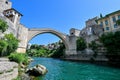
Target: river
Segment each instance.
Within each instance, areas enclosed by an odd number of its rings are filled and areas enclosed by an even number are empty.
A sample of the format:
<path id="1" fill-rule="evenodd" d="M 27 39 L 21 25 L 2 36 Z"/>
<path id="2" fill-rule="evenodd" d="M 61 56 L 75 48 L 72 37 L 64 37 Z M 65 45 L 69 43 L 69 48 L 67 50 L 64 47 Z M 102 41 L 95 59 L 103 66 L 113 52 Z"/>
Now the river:
<path id="1" fill-rule="evenodd" d="M 46 75 L 42 76 L 36 78 L 36 80 L 120 80 L 120 69 L 116 68 L 108 67 L 107 66 L 103 66 L 87 63 L 75 62 L 65 61 L 57 59 L 47 58 L 34 58 L 34 61 L 30 63 L 29 67 L 31 67 L 37 64 L 41 64 L 47 67 L 48 71 L 48 73 Z"/>

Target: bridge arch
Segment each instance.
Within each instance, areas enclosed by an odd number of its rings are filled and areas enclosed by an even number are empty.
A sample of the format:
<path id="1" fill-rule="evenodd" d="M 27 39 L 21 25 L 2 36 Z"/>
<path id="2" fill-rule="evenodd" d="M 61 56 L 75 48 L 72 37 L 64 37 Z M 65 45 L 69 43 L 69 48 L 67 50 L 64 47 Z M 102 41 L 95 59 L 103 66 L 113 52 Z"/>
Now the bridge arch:
<path id="1" fill-rule="evenodd" d="M 57 36 L 58 37 L 62 40 L 65 46 L 66 50 L 69 50 L 69 45 L 67 39 L 67 35 L 52 29 L 46 28 L 42 28 L 44 29 L 29 29 L 28 32 L 28 38 L 26 39 L 28 39 L 27 43 L 33 38 L 38 35 L 40 34 L 49 33 L 50 33 Z"/>

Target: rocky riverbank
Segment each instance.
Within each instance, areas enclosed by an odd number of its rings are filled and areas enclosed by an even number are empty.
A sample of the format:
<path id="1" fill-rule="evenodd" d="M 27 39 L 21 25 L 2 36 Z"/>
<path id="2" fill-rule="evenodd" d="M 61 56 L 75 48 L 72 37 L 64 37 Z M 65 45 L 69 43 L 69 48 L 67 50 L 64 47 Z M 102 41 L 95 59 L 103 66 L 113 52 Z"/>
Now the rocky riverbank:
<path id="1" fill-rule="evenodd" d="M 17 77 L 18 75 L 18 64 L 14 62 L 10 62 L 9 59 L 5 58 L 0 58 L 0 80 L 11 80 Z"/>

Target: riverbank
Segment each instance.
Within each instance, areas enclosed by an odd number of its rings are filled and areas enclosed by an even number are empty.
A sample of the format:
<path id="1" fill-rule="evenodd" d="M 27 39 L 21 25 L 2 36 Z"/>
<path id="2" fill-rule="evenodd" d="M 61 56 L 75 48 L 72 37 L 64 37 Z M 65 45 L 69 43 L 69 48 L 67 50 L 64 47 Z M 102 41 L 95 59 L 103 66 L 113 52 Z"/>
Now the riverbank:
<path id="1" fill-rule="evenodd" d="M 10 62 L 8 58 L 0 58 L 0 80 L 10 80 L 15 79 L 18 75 L 18 64 L 14 62 Z"/>

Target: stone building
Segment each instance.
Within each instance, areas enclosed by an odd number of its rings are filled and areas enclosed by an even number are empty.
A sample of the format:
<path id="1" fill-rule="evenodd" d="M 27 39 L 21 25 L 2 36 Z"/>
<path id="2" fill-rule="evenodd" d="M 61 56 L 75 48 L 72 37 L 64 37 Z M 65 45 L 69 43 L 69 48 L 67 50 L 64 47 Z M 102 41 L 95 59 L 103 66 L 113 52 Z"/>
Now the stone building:
<path id="1" fill-rule="evenodd" d="M 88 19 L 86 22 L 86 27 L 81 30 L 80 35 L 82 37 L 86 40 L 87 43 L 91 43 L 90 42 L 95 40 L 99 38 L 98 37 L 103 33 L 103 27 L 97 24 L 96 21 L 98 18 L 99 17 L 95 17 L 91 19 Z"/>
<path id="2" fill-rule="evenodd" d="M 97 18 L 98 25 L 99 25 L 103 26 L 104 30 L 104 32 L 109 32 L 114 31 L 112 32 L 119 30 L 120 27 L 116 24 L 116 21 L 120 19 L 120 10 L 116 11 L 106 15 L 105 16 L 98 19 Z"/>
<path id="3" fill-rule="evenodd" d="M 79 37 L 80 35 L 81 30 L 73 28 L 70 29 L 70 34 L 71 36 L 75 36 Z"/>
<path id="4" fill-rule="evenodd" d="M 20 23 L 20 20 L 23 15 L 15 9 L 13 8 L 12 7 L 12 2 L 9 1 L 11 0 L 0 0 L 0 19 L 1 19 L 7 22 L 8 26 L 9 26 L 6 32 L 5 31 L 3 35 L 3 33 L 0 32 L 0 38 L 4 36 L 4 34 L 5 34 L 13 33 L 15 37 L 19 39 L 20 40 L 19 45 L 19 49 L 18 47 L 17 52 L 24 52 L 26 51 L 26 49 L 22 49 L 22 51 L 21 50 L 22 47 L 24 47 L 24 48 L 28 46 L 26 44 L 22 44 L 27 42 L 27 36 L 25 36 L 28 34 L 28 28 L 27 28 L 23 25 Z M 25 35 L 23 34 L 27 34 Z"/>
<path id="5" fill-rule="evenodd" d="M 0 0 L 0 13 L 4 12 L 3 11 L 11 8 L 12 4 L 9 0 Z"/>

